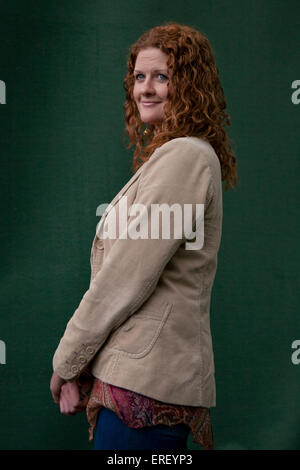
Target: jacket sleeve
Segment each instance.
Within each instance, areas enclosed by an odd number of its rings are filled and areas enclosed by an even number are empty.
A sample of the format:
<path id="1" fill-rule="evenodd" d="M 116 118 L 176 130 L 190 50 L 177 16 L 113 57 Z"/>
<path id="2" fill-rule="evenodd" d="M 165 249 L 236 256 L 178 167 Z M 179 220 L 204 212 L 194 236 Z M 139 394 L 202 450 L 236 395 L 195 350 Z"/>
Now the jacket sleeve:
<path id="1" fill-rule="evenodd" d="M 178 248 L 187 238 L 182 224 L 180 224 L 180 236 L 164 238 L 159 234 L 159 238 L 126 238 L 118 237 L 114 242 L 99 271 L 94 278 L 67 326 L 53 357 L 53 370 L 65 380 L 74 380 L 93 358 L 113 330 L 119 327 L 126 319 L 140 308 L 153 292 L 166 265 Z M 207 152 L 199 150 L 198 146 L 184 138 L 178 138 L 165 143 L 155 151 L 141 173 L 136 198 L 133 204 L 141 204 L 145 208 L 144 217 L 151 226 L 151 204 L 179 204 L 183 211 L 184 204 L 208 204 L 213 194 L 213 185 Z M 140 220 L 139 214 L 127 216 L 127 227 L 134 225 Z M 193 211 L 193 228 L 196 220 L 195 210 Z"/>

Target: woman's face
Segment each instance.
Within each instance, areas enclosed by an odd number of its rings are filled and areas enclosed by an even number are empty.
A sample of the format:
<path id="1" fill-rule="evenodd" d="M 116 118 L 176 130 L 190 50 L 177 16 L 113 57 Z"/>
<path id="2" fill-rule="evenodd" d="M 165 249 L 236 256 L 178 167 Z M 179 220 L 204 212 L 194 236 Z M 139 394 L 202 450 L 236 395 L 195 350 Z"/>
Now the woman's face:
<path id="1" fill-rule="evenodd" d="M 133 96 L 139 111 L 141 120 L 146 123 L 153 124 L 163 121 L 164 115 L 163 108 L 167 98 L 168 92 L 168 75 L 167 62 L 168 56 L 159 49 L 151 47 L 140 51 L 137 56 L 135 64 L 134 75 L 135 79 L 133 92 Z"/>

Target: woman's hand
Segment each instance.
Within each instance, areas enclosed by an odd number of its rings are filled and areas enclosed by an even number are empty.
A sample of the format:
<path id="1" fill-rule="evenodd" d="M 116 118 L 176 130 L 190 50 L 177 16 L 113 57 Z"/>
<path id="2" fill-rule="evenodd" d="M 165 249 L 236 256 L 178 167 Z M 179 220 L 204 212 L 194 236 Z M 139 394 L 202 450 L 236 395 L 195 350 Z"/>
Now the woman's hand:
<path id="1" fill-rule="evenodd" d="M 50 383 L 50 389 L 55 403 L 59 404 L 61 389 L 62 387 L 65 382 L 65 380 L 63 379 L 58 375 L 54 372 L 53 371 L 52 377 Z"/>
<path id="2" fill-rule="evenodd" d="M 89 393 L 92 387 L 94 378 L 88 370 L 84 370 L 78 379 L 72 382 L 67 382 L 55 373 L 53 373 L 50 384 L 50 389 L 55 403 L 60 404 L 60 410 L 62 414 L 71 415 L 84 411 L 89 399 Z"/>
<path id="3" fill-rule="evenodd" d="M 73 382 L 68 382 L 62 385 L 61 389 L 60 398 L 59 405 L 60 403 L 60 409 L 61 413 L 70 416 L 75 415 L 76 413 L 84 411 L 86 407 L 89 397 L 86 393 L 81 393 L 77 380 Z"/>
<path id="4" fill-rule="evenodd" d="M 80 394 L 84 395 L 88 394 L 91 390 L 93 385 L 94 379 L 94 377 L 88 369 L 84 369 L 78 379 L 79 390 Z"/>

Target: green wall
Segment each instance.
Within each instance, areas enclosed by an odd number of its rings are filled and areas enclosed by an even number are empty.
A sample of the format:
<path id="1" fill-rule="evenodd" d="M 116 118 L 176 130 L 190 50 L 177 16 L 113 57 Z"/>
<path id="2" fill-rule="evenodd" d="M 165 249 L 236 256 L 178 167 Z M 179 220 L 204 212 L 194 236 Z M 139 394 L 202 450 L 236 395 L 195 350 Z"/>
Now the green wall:
<path id="1" fill-rule="evenodd" d="M 232 122 L 229 133 L 238 159 L 240 184 L 235 191 L 224 191 L 224 222 L 218 269 L 212 294 L 211 319 L 216 371 L 217 407 L 211 410 L 216 449 L 300 449 L 300 364 L 292 362 L 292 342 L 300 338 L 299 291 L 299 191 L 299 156 L 300 93 L 292 89 L 292 82 L 300 80 L 299 63 L 300 31 L 298 1 L 263 0 L 147 1 L 20 1 L 0 1 L 0 79 L 6 84 L 6 104 L 0 104 L 1 200 L 1 276 L 0 339 L 6 347 L 6 363 L 0 365 L 0 449 L 93 449 L 88 440 L 88 424 L 84 414 L 71 417 L 61 415 L 50 394 L 49 386 L 53 354 L 67 322 L 77 307 L 89 284 L 91 245 L 97 222 L 96 209 L 99 204 L 110 201 L 131 176 L 132 150 L 126 150 L 122 145 L 124 92 L 122 84 L 129 46 L 147 29 L 170 20 L 193 26 L 208 36 L 214 50 Z M 189 436 L 189 448 L 201 450 Z"/>

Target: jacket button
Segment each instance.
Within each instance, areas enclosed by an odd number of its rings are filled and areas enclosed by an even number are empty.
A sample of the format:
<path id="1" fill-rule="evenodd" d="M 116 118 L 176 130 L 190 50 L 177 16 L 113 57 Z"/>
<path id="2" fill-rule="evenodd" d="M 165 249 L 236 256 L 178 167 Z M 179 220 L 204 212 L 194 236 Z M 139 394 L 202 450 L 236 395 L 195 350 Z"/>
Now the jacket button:
<path id="1" fill-rule="evenodd" d="M 87 346 L 86 351 L 88 354 L 93 354 L 95 352 L 94 348 L 90 347 L 88 347 Z"/>
<path id="2" fill-rule="evenodd" d="M 75 365 L 74 364 L 71 368 L 72 373 L 77 373 L 78 371 L 78 367 Z"/>
<path id="3" fill-rule="evenodd" d="M 86 358 L 83 356 L 79 356 L 78 360 L 79 360 L 80 363 L 85 363 L 86 362 Z"/>

